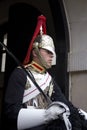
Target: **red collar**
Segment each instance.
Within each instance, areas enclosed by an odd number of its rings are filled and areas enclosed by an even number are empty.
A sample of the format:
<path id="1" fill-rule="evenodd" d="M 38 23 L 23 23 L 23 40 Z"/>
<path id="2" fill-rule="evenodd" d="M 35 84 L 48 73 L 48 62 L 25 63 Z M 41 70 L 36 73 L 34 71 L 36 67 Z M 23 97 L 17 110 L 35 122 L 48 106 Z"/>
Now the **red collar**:
<path id="1" fill-rule="evenodd" d="M 37 63 L 33 61 L 32 61 L 30 65 L 31 66 L 38 72 L 40 73 L 44 73 L 46 71 L 44 67 L 41 66 Z"/>

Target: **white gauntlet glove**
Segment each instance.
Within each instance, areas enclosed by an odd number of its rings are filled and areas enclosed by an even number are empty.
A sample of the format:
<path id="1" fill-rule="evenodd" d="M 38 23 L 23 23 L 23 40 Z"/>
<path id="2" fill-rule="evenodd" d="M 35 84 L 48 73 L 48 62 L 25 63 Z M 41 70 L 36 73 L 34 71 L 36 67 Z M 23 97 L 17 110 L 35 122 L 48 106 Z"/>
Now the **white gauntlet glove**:
<path id="1" fill-rule="evenodd" d="M 48 108 L 46 111 L 46 119 L 45 117 L 46 121 L 56 120 L 55 119 L 59 118 L 63 120 L 64 120 L 65 124 L 67 130 L 72 130 L 72 127 L 70 122 L 68 118 L 70 114 L 70 110 L 69 110 L 68 106 L 61 102 L 53 102 Z"/>
<path id="2" fill-rule="evenodd" d="M 65 108 L 60 108 L 59 104 L 57 103 L 59 102 L 53 102 L 47 109 L 45 112 L 45 118 L 46 122 L 48 122 L 52 120 L 58 119 L 60 117 L 58 116 L 62 116 L 60 115 L 65 112 Z"/>

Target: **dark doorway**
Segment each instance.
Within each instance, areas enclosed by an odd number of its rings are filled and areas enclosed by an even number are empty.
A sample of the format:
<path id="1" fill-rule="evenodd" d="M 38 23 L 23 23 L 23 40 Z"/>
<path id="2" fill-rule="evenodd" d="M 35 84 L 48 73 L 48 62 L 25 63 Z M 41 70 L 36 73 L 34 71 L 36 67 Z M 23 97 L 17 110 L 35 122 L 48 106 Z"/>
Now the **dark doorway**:
<path id="1" fill-rule="evenodd" d="M 57 82 L 61 88 L 62 91 L 68 99 L 69 96 L 69 88 L 68 90 L 69 84 L 69 79 L 67 71 L 67 59 L 68 59 L 67 57 L 69 48 L 68 33 L 67 23 L 66 20 L 65 13 L 63 5 L 62 0 L 55 0 L 55 3 L 54 0 L 49 0 L 49 2 L 51 10 L 54 23 L 55 31 L 56 40 L 55 43 L 56 49 L 57 59 L 55 69 L 54 71 L 56 71 L 52 74 L 55 74 L 55 78 Z"/>
<path id="2" fill-rule="evenodd" d="M 20 62 L 23 62 L 24 59 L 28 48 L 29 44 L 34 32 L 35 26 L 36 28 L 37 16 L 42 14 L 41 13 L 41 12 L 37 10 L 37 9 L 27 4 L 23 3 L 18 3 L 16 4 L 11 6 L 9 10 L 8 29 L 7 46 L 10 51 L 17 57 Z M 17 64 L 12 57 L 7 54 L 6 63 L 5 80 L 5 84 L 7 83 L 8 79 L 8 78 L 13 70 L 17 65 Z"/>

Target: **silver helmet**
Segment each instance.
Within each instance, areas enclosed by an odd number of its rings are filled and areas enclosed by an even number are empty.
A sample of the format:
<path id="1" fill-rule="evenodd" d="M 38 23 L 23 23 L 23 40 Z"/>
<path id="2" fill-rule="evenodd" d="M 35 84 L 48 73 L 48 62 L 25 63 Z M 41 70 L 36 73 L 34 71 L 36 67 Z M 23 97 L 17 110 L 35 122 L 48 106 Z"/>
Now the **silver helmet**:
<path id="1" fill-rule="evenodd" d="M 41 35 L 37 36 L 37 37 L 34 42 L 33 47 L 34 48 L 38 46 L 40 48 L 42 48 L 48 50 L 54 54 L 55 53 L 55 49 L 53 40 L 49 35 L 43 34 L 45 35 Z"/>
<path id="2" fill-rule="evenodd" d="M 33 44 L 33 48 L 40 50 L 38 49 L 41 48 L 48 50 L 53 53 L 54 56 L 53 59 L 52 65 L 55 65 L 56 63 L 56 57 L 55 48 L 53 40 L 49 35 L 44 34 L 42 35 L 38 35 Z M 39 52 L 39 51 L 38 50 L 38 52 Z M 41 61 L 41 58 L 40 59 Z M 46 68 L 47 68 L 47 67 L 46 66 Z"/>

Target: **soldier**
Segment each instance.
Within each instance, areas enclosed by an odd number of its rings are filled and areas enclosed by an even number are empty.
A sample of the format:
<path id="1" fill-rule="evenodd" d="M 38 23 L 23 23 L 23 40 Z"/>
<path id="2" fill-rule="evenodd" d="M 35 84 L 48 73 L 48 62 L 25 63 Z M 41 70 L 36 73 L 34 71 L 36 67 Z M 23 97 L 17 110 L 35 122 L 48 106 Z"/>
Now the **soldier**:
<path id="1" fill-rule="evenodd" d="M 87 129 L 87 125 L 85 125 L 85 123 L 87 124 L 86 120 L 84 118 L 82 112 L 80 115 L 79 112 L 80 110 L 72 105 L 73 104 L 68 101 L 67 101 L 63 94 L 61 92 L 60 88 L 52 78 L 52 76 L 48 73 L 47 69 L 51 68 L 53 59 L 54 59 L 55 62 L 55 49 L 53 40 L 50 36 L 45 33 L 43 27 L 40 23 L 39 33 L 37 33 L 35 37 L 35 34 L 34 37 L 30 45 L 31 45 L 28 52 L 28 64 L 25 59 L 24 66 L 25 71 L 19 66 L 14 70 L 9 79 L 5 97 L 5 105 L 4 110 L 5 118 L 5 122 L 7 125 L 6 127 L 10 130 L 26 130 L 24 129 L 31 130 L 72 130 L 82 130 L 82 129 L 86 130 Z M 42 94 L 38 89 L 35 84 L 35 82 L 37 83 L 40 88 L 43 92 Z M 47 96 L 50 102 L 50 104 L 43 95 L 43 93 Z M 26 72 L 27 71 L 33 79 L 32 81 Z M 39 17 L 43 19 L 43 16 Z M 30 57 L 31 55 L 31 59 L 29 59 Z"/>

